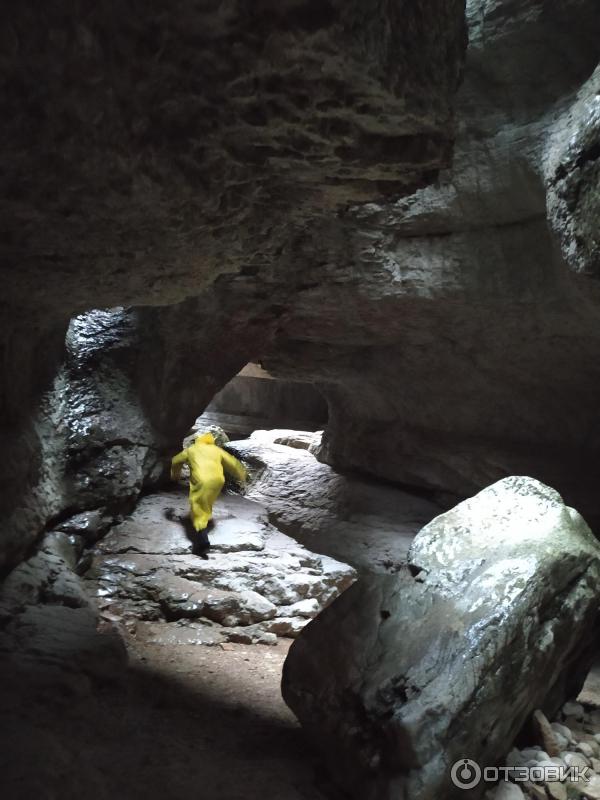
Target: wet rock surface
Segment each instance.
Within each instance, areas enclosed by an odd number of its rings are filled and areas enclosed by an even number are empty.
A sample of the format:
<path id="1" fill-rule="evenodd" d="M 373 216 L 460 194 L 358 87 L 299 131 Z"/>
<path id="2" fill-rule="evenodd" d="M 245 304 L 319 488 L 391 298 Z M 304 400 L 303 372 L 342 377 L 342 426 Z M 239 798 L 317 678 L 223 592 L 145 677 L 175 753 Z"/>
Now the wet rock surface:
<path id="1" fill-rule="evenodd" d="M 309 552 L 268 524 L 264 508 L 237 495 L 223 495 L 218 502 L 207 560 L 192 554 L 187 534 L 187 492 L 179 490 L 143 498 L 134 512 L 101 538 L 85 536 L 96 516 L 77 515 L 46 535 L 38 552 L 10 572 L 0 589 L 0 697 L 3 748 L 0 757 L 3 790 L 9 798 L 25 800 L 35 796 L 74 798 L 142 797 L 176 800 L 202 792 L 204 798 L 248 797 L 257 800 L 271 794 L 283 800 L 322 798 L 314 778 L 314 760 L 279 692 L 281 667 L 289 642 L 323 606 L 355 578 L 351 567 Z M 75 574 L 85 561 L 85 577 Z"/>
<path id="2" fill-rule="evenodd" d="M 248 439 L 231 442 L 229 448 L 245 460 L 252 472 L 246 496 L 264 505 L 272 522 L 313 551 L 320 552 L 350 564 L 360 572 L 396 573 L 406 563 L 407 553 L 415 534 L 444 508 L 449 499 L 380 484 L 365 477 L 340 473 L 315 458 L 321 442 L 321 434 L 286 430 L 254 431 Z"/>
<path id="3" fill-rule="evenodd" d="M 462 0 L 426 0 L 418 5 L 294 0 L 253 4 L 178 1 L 149 11 L 101 2 L 92 10 L 77 7 L 70 16 L 52 4 L 36 15 L 10 0 L 10 38 L 1 67 L 3 117 L 11 122 L 2 133 L 2 231 L 0 253 L 7 276 L 2 302 L 2 447 L 12 453 L 10 469 L 0 469 L 4 497 L 0 512 L 8 518 L 0 559 L 12 563 L 20 558 L 48 519 L 68 506 L 37 456 L 48 438 L 55 438 L 53 382 L 61 360 L 68 319 L 87 310 L 135 306 L 144 308 L 132 317 L 141 334 L 129 349 L 128 378 L 117 440 L 103 436 L 107 454 L 86 451 L 86 459 L 106 469 L 106 488 L 119 483 L 119 464 L 130 468 L 129 490 L 136 495 L 139 481 L 153 472 L 155 452 L 166 436 L 179 441 L 195 416 L 239 369 L 269 348 L 289 298 L 312 283 L 296 245 L 336 220 L 350 202 L 401 194 L 430 183 L 451 160 L 453 101 L 467 45 Z M 131 406 L 153 418 L 157 436 L 133 439 L 126 419 Z M 197 385 L 181 387 L 193 362 Z"/>
<path id="4" fill-rule="evenodd" d="M 282 686 L 284 697 L 324 755 L 336 780 L 357 798 L 403 796 L 416 800 L 461 796 L 461 791 L 450 783 L 450 766 L 468 755 L 484 765 L 497 765 L 531 712 L 544 704 L 556 708 L 569 694 L 569 684 L 582 683 L 592 655 L 585 649 L 598 614 L 596 592 L 600 569 L 600 547 L 579 514 L 565 506 L 557 492 L 529 478 L 512 477 L 499 482 L 432 521 L 417 535 L 409 552 L 409 570 L 397 575 L 366 575 L 314 620 L 295 642 L 286 661 Z"/>
<path id="5" fill-rule="evenodd" d="M 197 414 L 249 360 L 261 359 L 276 376 L 319 384 L 331 413 L 321 457 L 329 463 L 395 481 L 467 495 L 508 474 L 529 474 L 555 487 L 594 524 L 600 516 L 594 473 L 598 457 L 598 205 L 598 17 L 596 0 L 557 3 L 475 0 L 466 4 L 470 42 L 459 92 L 464 39 L 463 3 L 430 0 L 416 4 L 371 3 L 283 4 L 273 14 L 247 13 L 236 3 L 219 13 L 182 4 L 174 12 L 132 19 L 116 38 L 124 43 L 140 37 L 141 79 L 112 83 L 112 75 L 130 69 L 129 49 L 105 52 L 104 39 L 119 22 L 112 14 L 68 20 L 51 8 L 38 20 L 16 9 L 7 60 L 6 209 L 7 228 L 1 246 L 12 279 L 6 282 L 1 445 L 10 455 L 0 467 L 1 561 L 16 564 L 51 517 L 101 506 L 103 494 L 128 503 L 160 475 L 160 456 L 177 445 Z M 86 370 L 67 386 L 59 370 L 68 318 L 96 306 L 135 305 L 114 322 L 122 342 L 109 358 L 99 387 Z M 89 445 L 58 425 L 69 394 L 77 398 L 70 417 L 75 420 L 84 388 L 83 418 L 92 427 Z M 75 75 L 91 80 L 92 92 L 44 66 L 55 57 L 78 65 Z M 23 28 L 38 43 L 25 58 L 17 42 Z M 33 87 L 31 102 L 21 109 L 18 92 Z"/>
<path id="6" fill-rule="evenodd" d="M 264 507 L 239 495 L 226 493 L 216 502 L 213 526 L 208 529 L 210 548 L 203 558 L 193 554 L 188 532 L 188 501 L 186 492 L 178 490 L 143 497 L 131 515 L 113 529 L 97 544 L 91 566 L 84 576 L 88 590 L 96 596 L 99 608 L 111 618 L 120 620 L 134 634 L 170 642 L 174 634 L 164 627 L 172 624 L 187 630 L 175 634 L 189 642 L 195 634 L 199 643 L 236 641 L 276 644 L 278 636 L 295 636 L 305 624 L 353 582 L 355 575 L 353 568 L 329 557 L 310 552 L 270 524 Z"/>

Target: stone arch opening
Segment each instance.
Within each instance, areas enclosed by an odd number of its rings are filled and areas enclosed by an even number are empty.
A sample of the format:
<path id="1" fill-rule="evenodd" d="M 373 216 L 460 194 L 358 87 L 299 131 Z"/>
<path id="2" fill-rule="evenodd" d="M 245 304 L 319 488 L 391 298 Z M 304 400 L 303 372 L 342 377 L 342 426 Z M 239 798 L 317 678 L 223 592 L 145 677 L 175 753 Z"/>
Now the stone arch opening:
<path id="1" fill-rule="evenodd" d="M 195 427 L 214 424 L 222 428 L 230 438 L 244 438 L 257 429 L 283 429 L 301 431 L 324 430 L 328 420 L 328 405 L 326 399 L 313 382 L 278 378 L 256 362 L 249 362 L 214 396 L 195 423 Z"/>
<path id="2" fill-rule="evenodd" d="M 45 487 L 55 493 L 53 512 L 37 552 L 17 567 L 9 576 L 7 612 L 15 616 L 8 628 L 22 672 L 14 678 L 16 696 L 23 697 L 40 669 L 62 685 L 73 706 L 55 721 L 51 705 L 39 704 L 38 711 L 60 754 L 74 747 L 73 731 L 78 730 L 82 745 L 101 753 L 110 766 L 102 776 L 93 774 L 91 796 L 122 778 L 112 766 L 121 747 L 150 796 L 154 796 L 143 770 L 176 733 L 203 724 L 201 759 L 194 763 L 195 748 L 184 742 L 169 766 L 149 772 L 161 783 L 177 764 L 182 771 L 181 786 L 191 786 L 203 774 L 215 796 L 238 785 L 238 777 L 223 775 L 222 746 L 238 764 L 246 749 L 275 748 L 271 778 L 279 787 L 277 797 L 295 797 L 293 784 L 312 785 L 313 758 L 279 692 L 282 665 L 290 644 L 310 620 L 353 583 L 361 568 L 391 573 L 398 565 L 417 523 L 406 520 L 406 537 L 394 554 L 390 552 L 398 510 L 407 500 L 386 489 L 339 474 L 315 458 L 321 432 L 266 430 L 252 435 L 255 423 L 231 448 L 251 469 L 247 494 L 226 489 L 216 504 L 207 559 L 193 553 L 188 533 L 186 488 L 166 482 L 165 464 L 174 452 L 172 435 L 181 434 L 181 423 L 165 425 L 159 385 L 153 399 L 139 397 L 149 384 L 148 369 L 167 386 L 177 386 L 177 376 L 167 376 L 146 357 L 157 340 L 146 340 L 140 327 L 155 310 L 116 307 L 90 310 L 75 317 L 68 326 L 64 359 L 44 400 L 40 429 L 62 478 Z M 257 367 L 250 368 L 250 377 L 269 384 L 266 394 L 259 388 L 250 399 L 269 397 L 279 401 L 277 422 L 295 419 L 299 407 L 313 414 L 303 427 L 315 429 L 323 424 L 326 409 L 322 397 L 310 391 L 298 398 L 298 387 L 288 382 L 279 387 L 273 378 L 256 378 Z M 126 734 L 128 714 L 150 727 L 163 717 L 163 732 L 150 738 L 145 731 L 135 745 L 110 742 L 111 728 L 117 741 Z M 256 764 L 248 770 L 256 798 L 266 789 Z M 90 702 L 99 727 L 93 732 L 82 717 Z M 418 512 L 426 522 L 438 509 L 424 500 Z M 198 395 L 183 398 L 182 421 Z M 32 747 L 48 746 L 44 734 L 33 736 Z M 349 525 L 361 530 L 362 542 L 347 534 Z M 201 392 L 205 398 L 213 378 L 205 376 Z M 194 428 L 216 421 L 200 417 Z M 236 736 L 227 733 L 228 725 L 240 730 Z M 239 386 L 233 385 L 233 399 L 239 398 Z M 42 759 L 42 772 L 53 768 Z M 288 502 L 280 502 L 286 485 Z M 134 791 L 128 777 L 122 785 Z M 379 508 L 387 495 L 388 508 Z"/>

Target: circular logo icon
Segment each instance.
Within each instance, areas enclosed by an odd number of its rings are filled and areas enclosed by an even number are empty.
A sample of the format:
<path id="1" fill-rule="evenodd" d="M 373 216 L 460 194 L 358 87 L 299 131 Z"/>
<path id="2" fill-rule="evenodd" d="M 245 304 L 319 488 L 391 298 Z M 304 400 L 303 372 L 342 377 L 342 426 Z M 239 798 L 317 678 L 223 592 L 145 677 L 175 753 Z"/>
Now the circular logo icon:
<path id="1" fill-rule="evenodd" d="M 466 790 L 473 788 L 479 784 L 483 772 L 477 763 L 470 759 L 461 759 L 454 763 L 451 769 L 451 779 L 453 784 L 458 788 Z"/>

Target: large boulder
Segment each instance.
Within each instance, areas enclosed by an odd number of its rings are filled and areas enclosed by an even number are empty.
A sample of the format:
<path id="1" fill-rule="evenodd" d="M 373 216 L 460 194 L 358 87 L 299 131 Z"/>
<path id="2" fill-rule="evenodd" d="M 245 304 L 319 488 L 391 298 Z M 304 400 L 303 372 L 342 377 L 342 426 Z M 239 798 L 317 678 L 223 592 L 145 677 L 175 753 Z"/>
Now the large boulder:
<path id="1" fill-rule="evenodd" d="M 397 575 L 372 574 L 361 579 L 302 631 L 284 664 L 283 696 L 322 752 L 336 781 L 361 800 L 439 800 L 466 795 L 451 783 L 451 765 L 460 758 L 473 758 L 482 765 L 498 765 L 533 709 L 544 706 L 549 712 L 565 697 L 566 683 L 576 681 L 589 662 L 584 646 L 597 616 L 600 546 L 579 514 L 565 505 L 554 490 L 528 477 L 507 477 L 430 522 L 417 536 L 409 553 L 409 570 Z M 476 798 L 483 783 L 468 795 Z"/>

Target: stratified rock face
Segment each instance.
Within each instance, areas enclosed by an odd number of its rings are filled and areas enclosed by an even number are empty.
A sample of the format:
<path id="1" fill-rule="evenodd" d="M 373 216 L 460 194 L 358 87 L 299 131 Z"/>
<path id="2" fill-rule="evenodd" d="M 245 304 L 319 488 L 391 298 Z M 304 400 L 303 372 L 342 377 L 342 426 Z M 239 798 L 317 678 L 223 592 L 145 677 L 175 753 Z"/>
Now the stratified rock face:
<path id="1" fill-rule="evenodd" d="M 549 188 L 547 201 L 550 222 L 558 234 L 566 261 L 573 270 L 583 275 L 595 278 L 600 277 L 600 235 L 597 221 L 600 216 L 600 66 L 591 78 L 584 84 L 573 105 L 564 115 L 561 126 L 554 135 L 547 163 Z"/>
<path id="2" fill-rule="evenodd" d="M 315 458 L 312 448 L 319 443 L 320 435 L 281 430 L 259 431 L 245 440 L 231 442 L 227 447 L 245 462 L 251 472 L 245 496 L 264 505 L 268 511 L 270 521 L 312 551 L 322 553 L 350 564 L 361 574 L 365 572 L 396 572 L 405 565 L 408 549 L 416 533 L 443 509 L 433 500 L 397 487 L 382 484 L 361 476 L 341 474 Z"/>
<path id="3" fill-rule="evenodd" d="M 378 195 L 387 183 L 396 191 L 425 182 L 449 159 L 452 145 L 451 106 L 461 67 L 465 38 L 462 0 L 430 0 L 417 4 L 399 0 L 383 4 L 374 0 L 262 0 L 252 3 L 178 0 L 149 7 L 142 3 L 84 2 L 68 12 L 56 1 L 34 11 L 14 1 L 4 5 L 11 18 L 5 29 L 2 66 L 2 142 L 5 188 L 2 197 L 3 243 L 1 259 L 20 271 L 19 280 L 5 290 L 4 301 L 50 310 L 58 297 L 71 309 L 153 302 L 161 304 L 194 296 L 218 275 L 277 260 L 292 228 L 349 200 Z"/>
<path id="4" fill-rule="evenodd" d="M 283 428 L 301 430 L 322 430 L 327 420 L 327 405 L 323 397 L 313 384 L 277 380 L 264 372 L 258 375 L 246 374 L 244 369 L 240 374 L 236 375 L 213 399 L 206 410 L 207 420 L 213 415 L 224 417 L 227 424 L 234 425 L 239 419 L 238 426 L 244 430 L 239 436 L 233 435 L 230 438 L 242 438 L 258 428 Z"/>
<path id="5" fill-rule="evenodd" d="M 214 395 L 244 364 L 266 352 L 288 302 L 304 283 L 303 257 L 297 260 L 295 241 L 316 235 L 323 220 L 334 220 L 347 203 L 405 193 L 430 183 L 451 161 L 453 104 L 466 44 L 463 0 L 370 2 L 340 0 L 178 1 L 154 4 L 82 1 L 67 12 L 58 1 L 33 10 L 13 1 L 3 5 L 9 19 L 2 29 L 0 160 L 2 167 L 0 258 L 4 272 L 0 345 L 2 449 L 7 455 L 0 467 L 1 513 L 5 519 L 0 562 L 17 560 L 49 517 L 68 506 L 62 482 L 65 458 L 55 445 L 61 354 L 68 319 L 87 310 L 129 306 L 156 306 L 139 312 L 140 332 L 126 378 L 127 402 L 119 402 L 98 441 L 119 441 L 108 471 L 121 461 L 134 475 L 125 479 L 134 496 L 141 481 L 154 474 L 153 458 L 167 440 L 172 447 Z M 127 423 L 136 404 L 157 437 L 144 436 L 134 447 Z M 125 464 L 124 447 L 136 456 Z"/>
<path id="6" fill-rule="evenodd" d="M 529 474 L 554 486 L 591 521 L 600 519 L 596 475 L 600 444 L 597 408 L 600 402 L 600 295 L 598 265 L 600 72 L 597 68 L 600 18 L 595 0 L 554 3 L 475 0 L 466 4 L 470 38 L 464 80 L 457 97 L 458 132 L 452 169 L 443 172 L 438 183 L 394 202 L 355 205 L 344 215 L 345 235 L 335 239 L 328 230 L 321 231 L 324 266 L 311 271 L 310 242 L 305 240 L 306 279 L 315 283 L 300 295 L 283 321 L 277 349 L 265 363 L 275 374 L 299 375 L 322 382 L 331 411 L 322 457 L 338 467 L 365 469 L 387 479 L 438 487 L 467 495 L 508 474 Z"/>
<path id="7" fill-rule="evenodd" d="M 361 579 L 306 628 L 292 647 L 284 668 L 283 696 L 324 754 L 334 778 L 360 800 L 428 800 L 464 796 L 451 782 L 450 767 L 459 758 L 473 758 L 482 765 L 498 765 L 531 711 L 547 702 L 558 704 L 563 699 L 565 675 L 574 680 L 588 664 L 581 651 L 586 634 L 591 637 L 598 610 L 596 588 L 600 573 L 600 548 L 583 519 L 550 488 L 529 478 L 510 477 L 493 485 L 432 521 L 417 535 L 409 554 L 411 572 L 396 576 L 377 575 Z"/>
<path id="8" fill-rule="evenodd" d="M 6 516 L 0 560 L 16 561 L 51 515 L 101 506 L 101 491 L 86 491 L 72 469 L 115 498 L 132 497 L 159 474 L 160 463 L 219 389 L 250 360 L 259 358 L 276 377 L 316 382 L 327 397 L 330 414 L 320 458 L 340 469 L 360 469 L 386 479 L 468 495 L 508 474 L 526 474 L 551 484 L 594 525 L 600 518 L 596 471 L 600 450 L 600 286 L 598 277 L 599 18 L 596 1 L 473 0 L 466 4 L 470 39 L 461 91 L 453 98 L 462 62 L 463 16 L 458 0 L 388 3 L 322 2 L 178 3 L 163 9 L 108 8 L 103 2 L 68 16 L 52 2 L 33 18 L 19 5 L 6 29 L 4 145 L 8 186 L 1 198 L 8 233 L 0 240 L 0 257 L 14 272 L 3 293 L 2 386 L 1 515 Z M 137 305 L 113 380 L 102 366 L 102 381 L 126 392 L 96 428 L 97 451 L 83 443 L 76 463 L 60 444 L 59 383 L 36 406 L 60 364 L 60 341 L 69 316 L 89 308 Z M 99 386 L 95 399 L 111 404 Z M 458 126 L 450 125 L 454 102 Z"/>

